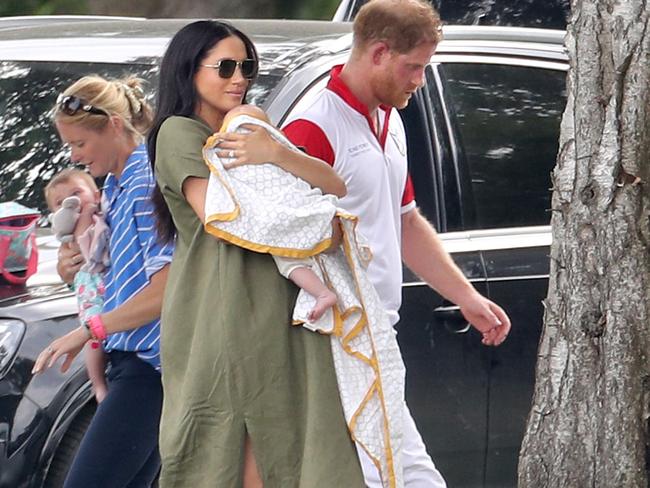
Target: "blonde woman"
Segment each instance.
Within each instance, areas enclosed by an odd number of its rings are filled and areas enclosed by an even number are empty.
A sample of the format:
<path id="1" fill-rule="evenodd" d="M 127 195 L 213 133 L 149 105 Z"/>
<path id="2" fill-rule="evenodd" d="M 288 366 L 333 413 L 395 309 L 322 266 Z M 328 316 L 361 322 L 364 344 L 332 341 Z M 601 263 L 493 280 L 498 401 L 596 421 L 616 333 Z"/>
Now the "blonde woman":
<path id="1" fill-rule="evenodd" d="M 51 343 L 39 356 L 34 367 L 35 374 L 51 366 L 63 355 L 62 371 L 67 370 L 74 358 L 89 340 L 101 340 L 111 365 L 108 375 L 108 393 L 99 406 L 72 465 L 64 486 L 68 488 L 107 487 L 149 487 L 159 471 L 158 432 L 162 401 L 159 343 L 162 296 L 173 249 L 171 244 L 160 245 L 155 237 L 153 210 L 150 203 L 150 193 L 155 185 L 143 139 L 150 125 L 152 111 L 145 100 L 138 79 L 108 80 L 94 75 L 80 79 L 61 94 L 54 109 L 54 122 L 61 139 L 70 147 L 73 162 L 85 166 L 93 177 L 106 177 L 103 189 L 102 206 L 110 231 L 109 250 L 112 264 L 105 274 L 105 300 L 102 313 L 86 319 L 80 327 Z M 64 281 L 71 282 L 84 261 L 77 246 L 63 244 L 60 251 L 58 270 Z"/>

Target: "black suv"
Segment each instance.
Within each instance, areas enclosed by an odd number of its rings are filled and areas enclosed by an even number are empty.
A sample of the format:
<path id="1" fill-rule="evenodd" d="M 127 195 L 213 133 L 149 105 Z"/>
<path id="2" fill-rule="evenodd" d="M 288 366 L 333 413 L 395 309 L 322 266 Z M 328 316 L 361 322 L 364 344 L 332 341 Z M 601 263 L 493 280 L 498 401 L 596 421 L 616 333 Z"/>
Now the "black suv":
<path id="1" fill-rule="evenodd" d="M 426 86 L 418 91 L 402 114 L 407 131 L 411 171 L 419 206 L 438 229 L 447 248 L 477 289 L 504 307 L 513 320 L 513 331 L 500 348 L 487 348 L 461 318 L 457 308 L 443 300 L 413 275 L 406 273 L 403 287 L 404 299 L 398 337 L 406 363 L 408 403 L 432 456 L 451 487 L 515 487 L 517 457 L 531 398 L 538 341 L 548 277 L 550 174 L 556 156 L 560 117 L 565 103 L 565 73 L 567 69 L 562 32 L 530 29 L 474 27 L 446 27 L 445 38 L 426 70 Z M 14 200 L 44 210 L 42 187 L 56 171 L 70 162 L 51 125 L 48 113 L 59 91 L 78 77 L 91 73 L 114 77 L 133 72 L 155 86 L 157 63 L 170 37 L 189 20 L 99 19 L 26 19 L 0 19 L 0 176 L 1 200 Z M 42 228 L 40 271 L 22 288 L 0 283 L 0 487 L 59 486 L 95 407 L 81 359 L 76 361 L 67 375 L 54 368 L 34 378 L 30 372 L 37 353 L 51 341 L 77 325 L 74 297 L 53 272 L 57 243 Z M 250 102 L 264 107 L 277 125 L 325 85 L 330 67 L 347 59 L 351 38 L 349 24 L 332 22 L 240 21 L 232 21 L 253 38 L 261 54 L 261 72 L 250 93 Z"/>

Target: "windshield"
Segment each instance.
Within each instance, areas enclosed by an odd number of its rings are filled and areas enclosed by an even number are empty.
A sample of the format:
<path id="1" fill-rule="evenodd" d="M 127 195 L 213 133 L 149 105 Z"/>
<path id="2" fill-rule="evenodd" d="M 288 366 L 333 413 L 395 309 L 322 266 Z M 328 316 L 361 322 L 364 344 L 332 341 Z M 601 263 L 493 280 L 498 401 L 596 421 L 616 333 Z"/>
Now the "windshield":
<path id="1" fill-rule="evenodd" d="M 145 80 L 145 89 L 150 99 L 154 99 L 153 89 L 156 85 L 157 66 L 149 64 L 118 64 L 39 62 L 15 62 L 1 61 L 0 66 L 0 143 L 2 147 L 0 154 L 0 201 L 17 201 L 29 207 L 38 208 L 44 215 L 47 210 L 43 196 L 43 189 L 51 177 L 63 168 L 70 166 L 69 153 L 58 137 L 50 118 L 50 111 L 61 91 L 80 77 L 90 73 L 110 78 L 117 78 L 132 74 Z M 281 78 L 277 72 L 261 72 L 249 92 L 248 101 L 262 107 L 271 90 Z"/>

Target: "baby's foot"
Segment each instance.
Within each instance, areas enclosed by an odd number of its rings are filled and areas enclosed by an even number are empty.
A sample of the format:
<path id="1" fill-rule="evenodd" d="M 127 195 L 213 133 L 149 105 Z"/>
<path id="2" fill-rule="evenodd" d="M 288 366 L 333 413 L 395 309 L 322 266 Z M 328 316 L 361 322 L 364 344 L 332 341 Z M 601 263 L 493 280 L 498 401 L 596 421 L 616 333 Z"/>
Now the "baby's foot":
<path id="1" fill-rule="evenodd" d="M 321 318 L 325 311 L 336 304 L 337 300 L 336 294 L 328 289 L 316 297 L 316 303 L 314 307 L 310 312 L 307 319 L 311 322 L 314 322 Z"/>

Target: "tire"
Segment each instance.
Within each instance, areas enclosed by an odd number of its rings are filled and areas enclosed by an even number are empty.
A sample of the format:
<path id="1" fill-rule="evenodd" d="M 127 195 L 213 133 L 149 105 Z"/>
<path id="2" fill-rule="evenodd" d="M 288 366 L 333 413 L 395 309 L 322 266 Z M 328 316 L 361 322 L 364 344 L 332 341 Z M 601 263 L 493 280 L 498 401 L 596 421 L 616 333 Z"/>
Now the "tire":
<path id="1" fill-rule="evenodd" d="M 82 439 L 92 419 L 96 409 L 95 403 L 92 403 L 82 409 L 72 421 L 68 429 L 62 438 L 54 454 L 42 488 L 62 488 L 69 469 L 76 454 Z"/>

